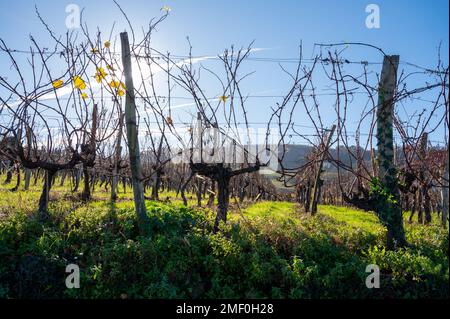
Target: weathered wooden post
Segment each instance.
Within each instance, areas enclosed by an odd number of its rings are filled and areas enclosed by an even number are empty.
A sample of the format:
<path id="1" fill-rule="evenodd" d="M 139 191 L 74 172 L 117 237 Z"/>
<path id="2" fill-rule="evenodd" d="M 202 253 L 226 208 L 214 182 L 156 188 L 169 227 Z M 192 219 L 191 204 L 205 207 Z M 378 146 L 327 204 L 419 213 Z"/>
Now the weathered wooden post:
<path id="1" fill-rule="evenodd" d="M 418 204 L 423 206 L 423 211 L 419 210 L 420 214 L 419 215 L 419 221 L 428 224 L 431 222 L 431 210 L 429 190 L 428 180 L 426 172 L 427 168 L 426 158 L 428 138 L 428 133 L 424 132 L 421 137 L 419 147 L 419 158 L 420 170 L 419 174 L 420 186 L 421 200 Z M 423 219 L 422 212 L 425 213 L 425 219 Z"/>
<path id="2" fill-rule="evenodd" d="M 310 210 L 312 215 L 316 214 L 317 212 L 317 207 L 320 191 L 321 184 L 322 182 L 320 178 L 322 173 L 323 163 L 326 157 L 327 152 L 332 139 L 332 137 L 336 128 L 336 125 L 333 125 L 328 134 L 323 144 L 323 148 L 319 162 L 318 167 L 316 174 L 313 188 L 312 193 L 311 209 Z"/>
<path id="3" fill-rule="evenodd" d="M 442 177 L 443 182 L 442 193 L 442 224 L 445 229 L 447 225 L 448 212 L 449 208 L 449 151 L 450 153 L 449 145 L 447 145 L 447 151 L 445 163 L 444 173 Z"/>
<path id="4" fill-rule="evenodd" d="M 146 210 L 144 196 L 144 191 L 142 181 L 142 173 L 138 135 L 137 121 L 136 118 L 136 109 L 132 71 L 131 56 L 129 44 L 128 34 L 124 32 L 120 34 L 121 40 L 123 71 L 124 69 L 126 92 L 125 115 L 127 133 L 129 154 L 132 177 L 132 182 L 135 206 L 139 227 L 141 234 L 145 235 L 149 233 L 149 219 Z"/>
<path id="5" fill-rule="evenodd" d="M 124 114 L 123 114 L 121 109 L 120 108 L 118 133 L 116 142 L 115 153 L 114 164 L 112 181 L 111 186 L 111 200 L 114 201 L 117 199 L 117 194 L 116 189 L 118 184 L 119 164 L 120 166 L 121 151 L 122 149 L 121 144 L 123 131 L 123 124 Z"/>
<path id="6" fill-rule="evenodd" d="M 27 154 L 28 158 L 29 158 L 31 154 L 32 142 L 32 133 L 30 128 L 28 127 L 26 131 L 27 145 Z M 25 184 L 24 188 L 25 190 L 29 190 L 30 181 L 31 177 L 31 169 L 25 168 Z"/>
<path id="7" fill-rule="evenodd" d="M 370 157 L 371 155 L 371 160 L 372 170 L 373 176 L 378 176 L 378 166 L 376 153 L 374 149 L 375 148 L 371 148 Z"/>
<path id="8" fill-rule="evenodd" d="M 379 87 L 379 93 L 377 109 L 377 137 L 378 159 L 378 176 L 380 184 L 384 191 L 380 194 L 376 194 L 375 210 L 380 220 L 387 228 L 387 249 L 393 249 L 406 245 L 405 236 L 403 226 L 403 222 L 397 178 L 397 171 L 394 162 L 393 129 L 394 98 L 396 90 L 397 74 L 399 59 L 398 55 L 386 56 L 384 58 Z"/>

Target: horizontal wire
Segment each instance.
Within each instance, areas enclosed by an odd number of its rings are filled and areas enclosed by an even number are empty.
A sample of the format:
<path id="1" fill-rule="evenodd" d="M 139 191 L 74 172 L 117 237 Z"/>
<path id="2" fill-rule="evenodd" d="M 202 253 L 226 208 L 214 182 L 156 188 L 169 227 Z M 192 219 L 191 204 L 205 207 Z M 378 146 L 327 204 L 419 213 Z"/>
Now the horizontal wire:
<path id="1" fill-rule="evenodd" d="M 299 58 L 284 58 L 262 57 L 247 57 L 246 60 L 258 62 L 281 63 L 293 63 L 306 62 L 310 63 L 319 62 L 337 62 L 345 64 L 375 65 L 381 65 L 384 63 L 363 60 L 359 61 L 353 61 L 343 58 L 338 61 L 331 60 L 327 58 L 323 59 Z M 223 57 L 219 55 L 194 55 L 196 56 L 170 54 L 170 58 L 183 60 L 192 59 L 198 59 L 219 60 Z M 416 68 L 429 72 L 443 72 L 425 67 L 406 61 L 399 61 L 400 64 Z M 16 49 L 2 49 L 0 53 L 10 53 L 33 54 L 40 53 L 37 51 L 24 50 Z M 157 59 L 162 58 L 167 58 L 167 56 L 159 53 L 148 55 L 132 54 L 131 55 L 138 58 L 153 58 Z M 60 50 L 56 51 L 45 51 L 41 53 L 45 55 L 63 54 L 66 52 Z M 112 51 L 108 51 L 108 54 L 119 55 L 122 53 Z"/>

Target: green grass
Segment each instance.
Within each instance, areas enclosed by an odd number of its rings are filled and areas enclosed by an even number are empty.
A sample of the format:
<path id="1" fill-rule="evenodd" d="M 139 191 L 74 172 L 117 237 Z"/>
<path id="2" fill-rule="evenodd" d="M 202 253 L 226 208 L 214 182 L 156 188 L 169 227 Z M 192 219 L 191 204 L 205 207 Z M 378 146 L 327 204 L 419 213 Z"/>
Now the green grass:
<path id="1" fill-rule="evenodd" d="M 323 214 L 336 220 L 344 222 L 350 226 L 359 229 L 372 233 L 377 233 L 383 231 L 383 227 L 374 213 L 357 210 L 346 207 L 339 207 L 333 206 L 319 205 L 318 210 L 320 214 Z"/>
<path id="2" fill-rule="evenodd" d="M 252 217 L 273 218 L 278 220 L 283 219 L 294 218 L 295 212 L 295 204 L 290 202 L 281 202 L 261 201 L 263 202 L 258 202 L 249 206 L 243 210 L 244 216 Z"/>
<path id="3" fill-rule="evenodd" d="M 172 197 L 169 203 L 146 201 L 151 227 L 151 235 L 145 239 L 139 235 L 133 204 L 131 189 L 119 194 L 119 200 L 113 205 L 109 200 L 109 192 L 97 186 L 92 201 L 85 203 L 70 191 L 69 184 L 64 187 L 55 186 L 51 193 L 50 220 L 42 224 L 34 218 L 41 187 L 40 183 L 27 191 L 9 192 L 10 185 L 0 185 L 0 298 L 449 298 L 449 233 L 438 225 L 405 224 L 406 234 L 410 247 L 393 252 L 386 251 L 384 245 L 386 232 L 374 214 L 344 207 L 320 206 L 316 216 L 305 215 L 294 202 L 243 202 L 241 215 L 233 199 L 230 204 L 230 217 L 227 225 L 221 225 L 222 231 L 216 234 L 212 233 L 214 214 L 210 209 L 196 207 L 196 199 L 191 193 L 188 208 L 171 192 L 162 192 L 161 199 Z M 82 273 L 80 289 L 70 290 L 64 287 L 65 267 L 69 263 L 79 264 Z M 365 287 L 365 267 L 371 263 L 379 264 L 382 276 L 380 289 L 370 290 Z"/>
<path id="4" fill-rule="evenodd" d="M 8 185 L 2 183 L 6 179 L 5 175 L 0 175 L 0 217 L 16 211 L 23 212 L 30 214 L 36 210 L 38 201 L 42 191 L 43 179 L 38 179 L 36 185 L 32 179 L 29 190 L 24 191 L 23 186 L 23 180 L 18 192 L 13 192 L 9 191 L 16 183 L 16 175 Z M 51 208 L 65 208 L 69 210 L 86 203 L 79 201 L 77 197 L 83 189 L 82 181 L 79 186 L 78 192 L 72 192 L 73 185 L 71 179 L 67 177 L 63 186 L 60 186 L 60 178 L 58 177 L 51 189 L 49 207 Z M 128 186 L 125 190 L 120 182 L 117 187 L 117 202 L 116 204 L 118 208 L 129 208 L 133 207 L 133 195 L 132 188 Z M 91 195 L 93 200 L 88 205 L 99 203 L 99 205 L 110 201 L 110 188 L 106 189 L 97 183 Z M 159 191 L 160 200 L 164 201 L 168 198 L 175 203 L 182 203 L 181 195 L 176 196 L 176 191 Z M 197 199 L 195 194 L 187 192 L 186 197 L 188 202 L 188 206 L 197 206 Z M 202 206 L 207 205 L 208 199 L 202 199 Z M 146 196 L 150 196 L 151 192 L 151 188 L 147 190 Z"/>

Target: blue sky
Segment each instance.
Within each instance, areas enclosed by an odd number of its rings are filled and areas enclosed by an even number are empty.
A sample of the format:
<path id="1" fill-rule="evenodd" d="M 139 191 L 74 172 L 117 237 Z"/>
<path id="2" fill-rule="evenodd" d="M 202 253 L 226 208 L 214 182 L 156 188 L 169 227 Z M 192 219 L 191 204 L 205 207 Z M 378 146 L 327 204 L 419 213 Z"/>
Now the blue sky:
<path id="1" fill-rule="evenodd" d="M 445 44 L 444 49 L 448 49 L 449 4 L 448 0 L 419 1 L 401 0 L 377 1 L 345 0 L 308 1 L 302 0 L 279 1 L 245 0 L 215 1 L 207 0 L 158 1 L 133 0 L 119 2 L 137 27 L 144 25 L 153 17 L 159 15 L 162 5 L 169 5 L 172 9 L 170 18 L 161 29 L 161 45 L 172 51 L 186 49 L 184 38 L 189 35 L 197 51 L 207 54 L 215 54 L 231 44 L 244 45 L 256 39 L 256 46 L 273 48 L 273 56 L 294 56 L 300 39 L 309 50 L 314 42 L 361 41 L 371 43 L 384 48 L 390 53 L 399 53 L 406 60 L 412 60 L 417 63 L 426 64 L 435 54 L 434 50 L 441 40 Z M 74 3 L 85 9 L 85 19 L 92 26 L 99 26 L 106 33 L 114 20 L 124 27 L 122 16 L 111 0 L 81 1 L 48 1 L 22 0 L 20 1 L 0 1 L 0 12 L 1 24 L 0 35 L 13 47 L 27 47 L 29 33 L 39 37 L 43 32 L 33 11 L 35 3 L 51 26 L 65 33 L 65 8 L 67 4 Z M 381 13 L 381 29 L 366 29 L 365 24 L 366 14 L 365 9 L 369 3 L 378 3 Z"/>
<path id="2" fill-rule="evenodd" d="M 163 51 L 169 51 L 173 54 L 185 55 L 188 51 L 186 36 L 190 37 L 194 50 L 194 55 L 217 55 L 232 44 L 238 47 L 245 46 L 255 39 L 254 47 L 265 49 L 254 53 L 252 57 L 273 58 L 297 58 L 298 46 L 302 40 L 305 57 L 311 57 L 314 52 L 314 43 L 347 42 L 365 42 L 381 47 L 389 54 L 399 54 L 401 60 L 432 68 L 437 60 L 437 48 L 441 42 L 444 63 L 448 66 L 449 32 L 449 4 L 448 0 L 416 1 L 397 0 L 393 1 L 369 0 L 316 1 L 306 0 L 265 1 L 247 0 L 208 1 L 204 0 L 152 1 L 136 0 L 118 1 L 129 16 L 137 31 L 148 23 L 150 18 L 160 15 L 160 8 L 167 4 L 172 10 L 169 17 L 159 28 L 154 41 L 154 46 Z M 35 15 L 34 6 L 37 2 L 39 11 L 53 29 L 61 34 L 65 32 L 66 6 L 72 2 L 85 9 L 84 18 L 92 31 L 97 25 L 106 36 L 116 20 L 116 35 L 127 27 L 119 11 L 112 1 L 105 0 L 77 1 L 22 0 L 22 1 L 0 1 L 0 36 L 10 48 L 27 50 L 30 44 L 29 39 L 30 33 L 44 45 L 50 39 Z M 245 85 L 246 93 L 268 92 L 267 94 L 283 94 L 286 89 L 286 79 L 276 63 L 250 61 L 245 68 L 257 72 Z M 345 57 L 351 60 L 381 62 L 383 57 L 376 51 L 354 47 L 347 50 Z M 380 7 L 381 29 L 368 29 L 365 25 L 366 16 L 365 7 L 373 2 Z M 261 104 L 266 108 L 277 101 L 266 99 L 249 104 L 249 109 L 253 114 L 255 121 L 264 121 L 264 112 L 260 112 Z M 0 55 L 0 75 L 8 75 L 9 62 Z M 435 132 L 435 139 L 444 140 L 443 132 Z M 333 118 L 327 116 L 325 111 L 325 122 L 332 124 Z M 373 71 L 379 72 L 380 66 L 375 65 Z M 423 105 L 410 107 L 420 109 Z M 307 119 L 303 117 L 303 123 L 307 123 Z"/>

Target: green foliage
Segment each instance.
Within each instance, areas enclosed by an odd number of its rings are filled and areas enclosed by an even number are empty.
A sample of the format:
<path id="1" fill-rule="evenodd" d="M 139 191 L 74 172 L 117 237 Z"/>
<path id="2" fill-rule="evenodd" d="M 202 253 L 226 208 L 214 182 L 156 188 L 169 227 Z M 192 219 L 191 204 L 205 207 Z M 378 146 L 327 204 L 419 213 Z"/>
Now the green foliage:
<path id="1" fill-rule="evenodd" d="M 367 251 L 366 256 L 370 262 L 379 266 L 382 274 L 380 284 L 386 291 L 387 296 L 398 298 L 445 297 L 444 291 L 448 295 L 448 282 L 449 278 L 448 257 L 437 251 L 432 255 L 424 255 L 421 249 L 408 248 L 400 249 L 396 251 L 388 251 L 384 248 L 375 246 Z"/>
<path id="2" fill-rule="evenodd" d="M 178 203 L 167 204 L 147 201 L 148 215 L 151 221 L 151 237 L 140 237 L 132 202 L 124 200 L 114 204 L 103 201 L 94 201 L 80 205 L 72 200 L 62 201 L 51 205 L 49 221 L 42 225 L 26 211 L 19 209 L 0 219 L 0 298 L 322 298 L 374 298 L 397 297 L 401 298 L 448 297 L 448 233 L 437 226 L 407 225 L 406 234 L 411 247 L 394 252 L 386 251 L 383 246 L 386 231 L 373 214 L 345 208 L 319 206 L 319 213 L 313 217 L 296 211 L 296 204 L 288 203 L 261 202 L 243 209 L 244 219 L 236 211 L 232 212 L 229 223 L 221 226 L 222 232 L 212 234 L 213 216 L 208 210 L 187 208 Z M 365 266 L 371 263 L 379 264 L 382 274 L 381 289 L 367 289 L 365 285 Z M 71 263 L 79 265 L 81 273 L 81 289 L 67 289 L 65 285 L 65 266 Z"/>
<path id="3" fill-rule="evenodd" d="M 370 183 L 369 186 L 369 195 L 374 198 L 377 202 L 385 204 L 396 205 L 398 202 L 396 198 L 395 197 L 385 185 L 383 185 L 379 179 L 380 178 L 373 178 Z"/>

